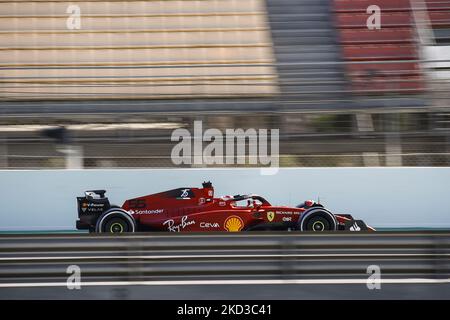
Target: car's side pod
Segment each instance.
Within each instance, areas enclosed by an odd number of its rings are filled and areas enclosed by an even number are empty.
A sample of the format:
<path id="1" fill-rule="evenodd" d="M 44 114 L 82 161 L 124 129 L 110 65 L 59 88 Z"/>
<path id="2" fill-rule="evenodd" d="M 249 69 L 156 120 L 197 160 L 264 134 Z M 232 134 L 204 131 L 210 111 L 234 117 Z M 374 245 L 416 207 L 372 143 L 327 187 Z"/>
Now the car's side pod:
<path id="1" fill-rule="evenodd" d="M 114 206 L 108 210 L 102 213 L 98 219 L 95 228 L 95 232 L 101 233 L 104 232 L 112 232 L 108 230 L 105 230 L 105 226 L 113 219 L 119 219 L 126 223 L 128 228 L 127 232 L 136 232 L 136 222 L 132 215 L 119 207 Z"/>

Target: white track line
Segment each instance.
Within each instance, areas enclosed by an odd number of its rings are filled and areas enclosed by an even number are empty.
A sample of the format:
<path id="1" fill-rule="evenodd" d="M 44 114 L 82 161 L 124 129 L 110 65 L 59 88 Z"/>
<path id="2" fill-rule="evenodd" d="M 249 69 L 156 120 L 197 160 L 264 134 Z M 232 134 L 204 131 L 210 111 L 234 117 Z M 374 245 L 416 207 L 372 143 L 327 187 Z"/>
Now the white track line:
<path id="1" fill-rule="evenodd" d="M 179 286 L 188 285 L 275 285 L 292 284 L 303 285 L 320 284 L 324 285 L 341 284 L 366 284 L 368 280 L 366 279 L 288 279 L 284 280 L 195 280 L 173 281 L 113 281 L 91 282 L 83 282 L 79 284 L 82 286 L 161 286 L 171 286 L 175 285 Z M 380 284 L 443 284 L 450 283 L 450 278 L 443 279 L 410 278 L 412 279 L 381 279 Z M 42 282 L 40 283 L 0 283 L 0 288 L 42 287 L 67 287 L 67 282 Z"/>
<path id="2" fill-rule="evenodd" d="M 119 237 L 114 237 L 108 234 L 104 236 L 100 234 L 91 235 L 87 233 L 79 234 L 74 233 L 74 236 L 62 234 L 56 234 L 48 236 L 47 234 L 25 236 L 21 234 L 4 234 L 11 237 L 1 237 L 0 240 L 6 242 L 13 240 L 69 240 L 74 241 L 81 240 L 104 240 L 119 241 L 130 240 L 163 240 L 169 236 L 173 235 L 177 239 L 181 239 L 185 238 L 190 239 L 201 239 L 206 238 L 214 240 L 225 237 L 230 239 L 251 238 L 278 238 L 282 237 L 293 238 L 299 237 L 310 238 L 320 237 L 321 238 L 337 238 L 335 239 L 350 237 L 372 237 L 382 239 L 391 237 L 402 238 L 418 237 L 420 238 L 437 237 L 441 236 L 448 237 L 448 232 L 430 233 L 425 233 L 418 231 L 410 233 L 402 233 L 402 231 L 390 234 L 386 234 L 374 232 L 345 232 L 347 233 L 334 232 L 323 234 L 298 232 L 300 231 L 269 234 L 262 233 L 250 235 L 245 231 L 238 234 L 231 235 L 226 231 L 213 233 L 207 232 L 202 232 L 205 234 L 190 234 L 174 233 L 166 231 L 159 232 L 168 234 L 166 235 L 143 234 L 123 235 Z"/>
<path id="3" fill-rule="evenodd" d="M 154 256 L 142 255 L 108 256 L 70 256 L 62 257 L 58 256 L 52 257 L 0 257 L 0 261 L 12 261 L 37 260 L 35 261 L 44 260 L 76 260 L 99 259 L 174 259 L 197 258 L 260 258 L 305 257 L 315 258 L 324 257 L 330 258 L 337 257 L 412 257 L 419 256 L 417 257 L 426 256 L 450 256 L 450 253 L 385 253 L 372 253 L 366 254 L 362 253 L 352 254 L 341 253 L 343 254 L 260 254 L 256 255 L 252 254 L 240 255 L 236 254 L 224 255 L 160 255 Z"/>
<path id="4" fill-rule="evenodd" d="M 250 238 L 268 238 L 291 237 L 303 236 L 310 237 L 314 237 L 318 236 L 323 237 L 336 237 L 336 233 L 318 234 L 312 233 L 292 232 L 269 234 L 265 234 L 261 233 L 257 234 L 249 235 L 248 232 L 243 231 L 238 234 L 231 234 L 225 231 L 215 231 L 214 233 L 206 231 L 201 232 L 202 234 L 193 235 L 186 232 L 182 233 L 165 231 L 160 231 L 160 235 L 129 233 L 115 237 L 108 233 L 99 233 L 89 234 L 91 233 L 75 234 L 73 236 L 62 234 L 32 234 L 28 235 L 16 234 L 3 234 L 11 237 L 4 237 L 0 238 L 0 241 L 7 242 L 11 240 L 67 240 L 75 241 L 80 240 L 105 240 L 118 241 L 122 242 L 124 240 L 163 240 L 171 236 L 177 237 L 174 239 L 191 239 L 206 238 L 215 240 L 218 238 L 228 237 L 231 239 Z M 369 236 L 380 235 L 373 232 L 368 233 L 356 232 L 349 232 L 347 235 Z M 413 233 L 409 236 L 418 237 L 424 237 L 428 236 L 427 234 L 419 233 Z M 393 235 L 384 235 L 381 237 L 392 236 L 396 236 L 405 237 L 405 235 L 391 234 Z M 431 234 L 438 236 L 449 236 L 445 233 L 440 234 Z"/>

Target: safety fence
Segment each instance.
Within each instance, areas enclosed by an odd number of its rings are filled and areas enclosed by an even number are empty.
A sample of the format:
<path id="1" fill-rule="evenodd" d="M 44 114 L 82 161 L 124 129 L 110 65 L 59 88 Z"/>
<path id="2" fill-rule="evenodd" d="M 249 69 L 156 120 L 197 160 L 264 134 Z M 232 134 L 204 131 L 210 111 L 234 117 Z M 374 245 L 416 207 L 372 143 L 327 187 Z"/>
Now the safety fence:
<path id="1" fill-rule="evenodd" d="M 335 233 L 322 234 L 276 233 L 257 233 L 235 234 L 219 233 L 197 234 L 137 234 L 120 236 L 76 234 L 38 235 L 0 235 L 0 283 L 37 281 L 65 282 L 74 265 L 81 271 L 81 281 L 207 280 L 254 279 L 335 279 L 344 278 L 367 279 L 372 269 L 377 269 L 383 278 L 412 278 L 447 279 L 450 274 L 450 232 L 413 232 Z"/>

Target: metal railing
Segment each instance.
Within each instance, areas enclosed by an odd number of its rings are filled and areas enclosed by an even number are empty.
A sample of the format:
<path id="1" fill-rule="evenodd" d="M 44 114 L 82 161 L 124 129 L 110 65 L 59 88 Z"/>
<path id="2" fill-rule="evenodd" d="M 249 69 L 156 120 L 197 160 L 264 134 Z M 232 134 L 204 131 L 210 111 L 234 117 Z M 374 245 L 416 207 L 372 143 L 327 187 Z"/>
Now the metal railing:
<path id="1" fill-rule="evenodd" d="M 418 278 L 447 279 L 450 274 L 450 234 L 446 232 L 417 232 L 331 233 L 327 234 L 271 233 L 229 233 L 186 234 L 158 233 L 114 236 L 110 235 L 76 235 L 72 234 L 50 235 L 0 235 L 0 282 L 42 281 L 65 282 L 67 277 L 66 269 L 70 265 L 80 266 L 83 281 L 93 281 L 188 280 L 270 279 L 345 278 L 367 279 L 367 267 L 374 264 L 379 266 L 384 279 L 393 278 Z"/>

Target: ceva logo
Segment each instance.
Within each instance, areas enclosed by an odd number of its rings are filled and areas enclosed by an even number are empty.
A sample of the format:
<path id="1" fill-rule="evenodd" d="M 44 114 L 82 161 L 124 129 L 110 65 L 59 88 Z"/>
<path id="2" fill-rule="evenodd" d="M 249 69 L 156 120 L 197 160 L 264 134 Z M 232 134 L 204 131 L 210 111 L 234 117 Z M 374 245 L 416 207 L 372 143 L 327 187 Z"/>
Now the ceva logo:
<path id="1" fill-rule="evenodd" d="M 217 223 L 201 222 L 200 225 L 201 228 L 218 228 L 220 227 L 219 223 L 215 222 Z"/>

